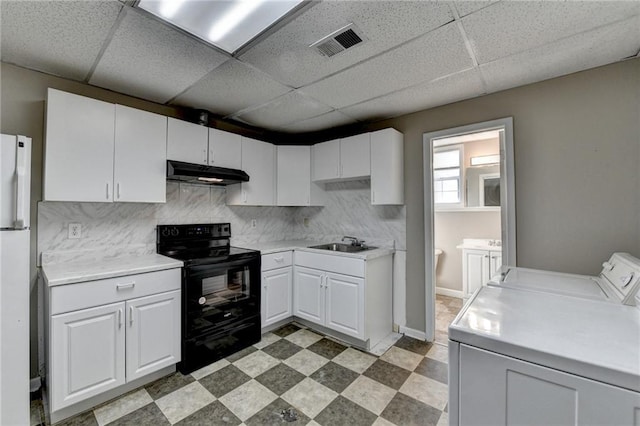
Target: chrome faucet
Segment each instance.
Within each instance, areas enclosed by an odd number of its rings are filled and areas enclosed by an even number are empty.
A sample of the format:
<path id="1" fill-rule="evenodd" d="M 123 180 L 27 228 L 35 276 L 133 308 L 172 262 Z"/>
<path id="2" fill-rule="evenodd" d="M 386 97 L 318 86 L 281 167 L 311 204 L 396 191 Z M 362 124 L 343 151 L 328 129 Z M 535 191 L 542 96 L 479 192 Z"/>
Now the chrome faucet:
<path id="1" fill-rule="evenodd" d="M 343 242 L 347 239 L 351 240 L 351 245 L 354 246 L 361 247 L 365 241 L 363 240 L 359 240 L 358 238 L 349 236 L 343 236 L 341 241 L 343 241 Z"/>

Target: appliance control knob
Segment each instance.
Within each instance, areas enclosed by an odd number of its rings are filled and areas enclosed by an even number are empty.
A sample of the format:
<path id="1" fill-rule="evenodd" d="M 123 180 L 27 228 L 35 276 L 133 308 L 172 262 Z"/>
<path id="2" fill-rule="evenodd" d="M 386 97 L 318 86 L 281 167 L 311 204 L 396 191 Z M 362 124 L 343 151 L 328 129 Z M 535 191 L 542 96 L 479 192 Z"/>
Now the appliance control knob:
<path id="1" fill-rule="evenodd" d="M 201 297 L 198 299 L 198 303 L 201 305 L 204 305 L 206 303 L 206 299 L 205 297 Z"/>
<path id="2" fill-rule="evenodd" d="M 165 237 L 169 236 L 170 234 L 170 233 L 169 229 L 166 228 L 162 230 L 162 236 Z"/>
<path id="3" fill-rule="evenodd" d="M 177 228 L 172 228 L 171 231 L 171 235 L 174 236 L 178 236 L 179 232 Z"/>
<path id="4" fill-rule="evenodd" d="M 615 265 L 614 265 L 609 262 L 604 262 L 602 265 L 604 269 L 609 271 L 613 270 L 613 269 Z"/>

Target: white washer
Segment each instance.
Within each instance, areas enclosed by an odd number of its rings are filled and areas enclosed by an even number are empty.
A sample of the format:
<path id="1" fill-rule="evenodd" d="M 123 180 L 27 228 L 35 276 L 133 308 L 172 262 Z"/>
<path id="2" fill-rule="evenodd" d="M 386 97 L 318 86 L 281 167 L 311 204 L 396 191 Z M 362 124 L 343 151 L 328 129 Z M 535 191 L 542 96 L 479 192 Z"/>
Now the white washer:
<path id="1" fill-rule="evenodd" d="M 640 260 L 627 253 L 614 253 L 608 261 L 603 263 L 603 268 L 599 276 L 592 276 L 563 273 L 517 267 L 503 266 L 498 274 L 493 277 L 488 283 L 489 286 L 494 286 L 551 293 L 594 300 L 600 300 L 628 305 L 635 305 L 635 296 L 640 286 Z"/>
<path id="2" fill-rule="evenodd" d="M 640 425 L 640 307 L 624 306 L 631 303 L 639 285 L 640 261 L 628 254 L 616 253 L 605 264 L 599 277 L 559 273 L 522 268 L 505 267 L 499 277 L 475 292 L 449 327 L 449 425 L 554 425 L 559 424 Z"/>

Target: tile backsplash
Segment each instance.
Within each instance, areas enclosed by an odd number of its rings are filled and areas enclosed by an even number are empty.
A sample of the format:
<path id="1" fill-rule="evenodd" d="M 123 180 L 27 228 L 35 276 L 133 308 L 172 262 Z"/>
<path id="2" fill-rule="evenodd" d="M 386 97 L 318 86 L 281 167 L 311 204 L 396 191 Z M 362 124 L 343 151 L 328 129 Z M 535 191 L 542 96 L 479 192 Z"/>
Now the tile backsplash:
<path id="1" fill-rule="evenodd" d="M 172 224 L 230 222 L 232 229 L 232 245 L 246 245 L 255 242 L 297 239 L 334 240 L 344 235 L 351 235 L 365 239 L 370 245 L 385 245 L 394 244 L 396 248 L 405 250 L 406 238 L 406 210 L 404 206 L 371 206 L 370 201 L 370 180 L 355 181 L 326 184 L 326 205 L 322 207 L 273 207 L 229 206 L 225 204 L 226 190 L 222 187 L 211 187 L 167 182 L 167 200 L 166 204 L 40 202 L 38 206 L 38 261 L 45 264 L 76 259 L 88 259 L 155 252 L 155 227 L 159 224 Z M 82 237 L 78 239 L 68 239 L 68 223 L 80 223 L 82 227 Z M 251 227 L 254 219 L 257 226 Z"/>

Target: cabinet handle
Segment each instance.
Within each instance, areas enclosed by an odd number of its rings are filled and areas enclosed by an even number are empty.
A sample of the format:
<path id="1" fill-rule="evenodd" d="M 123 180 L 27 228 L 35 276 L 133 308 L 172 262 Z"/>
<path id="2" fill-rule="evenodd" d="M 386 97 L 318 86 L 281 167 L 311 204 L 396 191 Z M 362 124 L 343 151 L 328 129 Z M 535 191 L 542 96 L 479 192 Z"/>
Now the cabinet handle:
<path id="1" fill-rule="evenodd" d="M 121 329 L 122 327 L 122 309 L 119 309 L 118 312 L 118 328 Z"/>
<path id="2" fill-rule="evenodd" d="M 275 260 L 273 261 L 280 263 L 282 263 L 284 261 L 284 257 L 278 257 L 273 259 Z"/>
<path id="3" fill-rule="evenodd" d="M 207 149 L 204 149 L 203 152 L 204 163 L 206 166 L 208 162 L 207 155 Z"/>
<path id="4" fill-rule="evenodd" d="M 243 190 L 243 202 L 246 203 L 247 201 L 247 194 L 245 190 Z"/>
<path id="5" fill-rule="evenodd" d="M 119 199 L 121 198 L 120 191 L 120 183 L 117 183 L 116 188 L 117 186 L 117 198 Z"/>
<path id="6" fill-rule="evenodd" d="M 124 284 L 116 284 L 117 290 L 121 290 L 130 288 L 134 288 L 135 284 L 135 280 L 134 282 L 132 282 Z"/>
<path id="7" fill-rule="evenodd" d="M 133 306 L 130 306 L 129 311 L 129 321 L 131 327 L 133 324 Z"/>
<path id="8" fill-rule="evenodd" d="M 107 181 L 106 186 L 106 199 L 109 200 L 109 184 Z"/>
<path id="9" fill-rule="evenodd" d="M 484 258 L 489 258 L 489 256 L 488 255 L 484 255 Z"/>
<path id="10" fill-rule="evenodd" d="M 209 161 L 210 164 L 214 164 L 215 160 L 215 154 L 213 150 L 210 150 L 209 153 L 210 160 Z"/>

